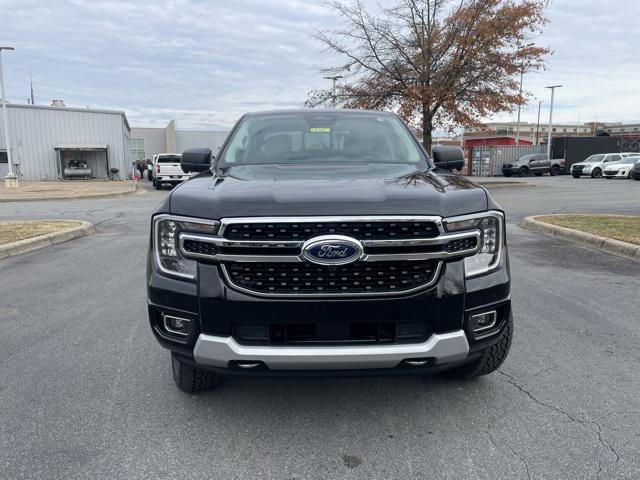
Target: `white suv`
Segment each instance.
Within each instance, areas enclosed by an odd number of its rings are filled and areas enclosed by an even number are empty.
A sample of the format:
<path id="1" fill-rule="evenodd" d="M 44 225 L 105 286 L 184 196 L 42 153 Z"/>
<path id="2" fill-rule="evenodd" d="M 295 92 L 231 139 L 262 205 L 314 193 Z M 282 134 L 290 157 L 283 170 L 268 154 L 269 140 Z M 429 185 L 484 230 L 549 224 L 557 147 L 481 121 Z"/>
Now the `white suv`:
<path id="1" fill-rule="evenodd" d="M 605 165 L 612 162 L 617 162 L 629 156 L 638 155 L 633 153 L 626 152 L 622 153 L 608 153 L 591 155 L 588 158 L 581 162 L 573 164 L 571 168 L 571 173 L 574 178 L 578 178 L 584 175 L 589 175 L 593 178 L 601 177 Z"/>

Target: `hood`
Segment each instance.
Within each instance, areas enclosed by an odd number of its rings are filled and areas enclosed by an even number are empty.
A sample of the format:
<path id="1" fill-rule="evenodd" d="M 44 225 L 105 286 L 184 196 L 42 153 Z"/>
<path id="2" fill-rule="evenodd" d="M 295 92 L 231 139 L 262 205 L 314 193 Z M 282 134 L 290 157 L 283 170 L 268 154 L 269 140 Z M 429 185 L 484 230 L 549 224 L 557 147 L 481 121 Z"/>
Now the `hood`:
<path id="1" fill-rule="evenodd" d="M 297 166 L 285 165 L 270 165 L 242 166 L 225 169 L 215 174 L 208 172 L 201 174 L 182 184 L 171 193 L 169 210 L 173 214 L 213 219 L 248 216 L 365 215 L 438 215 L 446 217 L 488 210 L 488 197 L 484 189 L 465 178 L 442 171 L 422 172 L 409 165 L 387 164 L 363 165 L 332 165 Z"/>

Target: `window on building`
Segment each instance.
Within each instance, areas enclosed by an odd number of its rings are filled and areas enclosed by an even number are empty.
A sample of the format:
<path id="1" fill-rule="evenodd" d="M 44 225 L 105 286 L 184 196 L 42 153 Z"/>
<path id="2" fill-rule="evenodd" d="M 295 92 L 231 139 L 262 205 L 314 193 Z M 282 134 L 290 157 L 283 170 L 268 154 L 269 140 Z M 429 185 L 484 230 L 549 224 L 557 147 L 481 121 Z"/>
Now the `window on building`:
<path id="1" fill-rule="evenodd" d="M 565 128 L 563 128 L 563 132 L 567 132 L 567 129 Z"/>
<path id="2" fill-rule="evenodd" d="M 552 132 L 556 132 L 557 129 L 556 128 L 552 128 Z"/>
<path id="3" fill-rule="evenodd" d="M 7 151 L 5 150 L 0 150 L 0 164 L 7 164 L 8 162 L 8 158 Z"/>
<path id="4" fill-rule="evenodd" d="M 574 127 L 573 132 L 578 132 L 578 130 L 579 129 L 575 128 Z"/>
<path id="5" fill-rule="evenodd" d="M 131 161 L 144 160 L 145 156 L 144 139 L 130 139 L 130 145 Z"/>

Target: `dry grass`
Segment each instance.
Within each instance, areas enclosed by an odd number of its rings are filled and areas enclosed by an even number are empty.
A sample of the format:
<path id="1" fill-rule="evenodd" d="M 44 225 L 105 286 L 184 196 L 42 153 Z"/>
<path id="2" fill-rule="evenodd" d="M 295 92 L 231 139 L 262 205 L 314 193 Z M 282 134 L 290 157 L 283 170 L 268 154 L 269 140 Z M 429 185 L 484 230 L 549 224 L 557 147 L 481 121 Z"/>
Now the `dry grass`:
<path id="1" fill-rule="evenodd" d="M 596 235 L 610 238 L 638 245 L 640 245 L 640 216 L 591 215 L 556 215 L 552 216 L 537 216 L 536 220 Z"/>
<path id="2" fill-rule="evenodd" d="M 60 231 L 80 225 L 78 222 L 66 221 L 0 221 L 0 245 Z"/>

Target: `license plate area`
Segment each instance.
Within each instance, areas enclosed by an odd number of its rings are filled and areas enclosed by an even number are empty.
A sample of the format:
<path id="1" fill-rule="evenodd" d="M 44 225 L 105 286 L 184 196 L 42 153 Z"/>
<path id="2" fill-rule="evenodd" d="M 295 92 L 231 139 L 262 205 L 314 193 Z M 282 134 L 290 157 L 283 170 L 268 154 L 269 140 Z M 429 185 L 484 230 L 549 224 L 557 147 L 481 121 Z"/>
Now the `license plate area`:
<path id="1" fill-rule="evenodd" d="M 361 344 L 416 343 L 425 341 L 432 332 L 426 323 L 412 323 L 376 321 L 319 321 L 317 322 L 293 322 L 287 323 L 271 322 L 240 322 L 234 325 L 233 334 L 235 340 L 242 344 L 251 345 L 272 345 L 277 346 L 311 344 L 322 345 Z"/>

